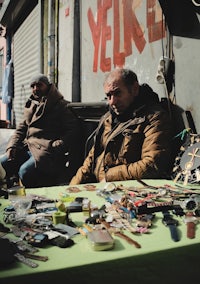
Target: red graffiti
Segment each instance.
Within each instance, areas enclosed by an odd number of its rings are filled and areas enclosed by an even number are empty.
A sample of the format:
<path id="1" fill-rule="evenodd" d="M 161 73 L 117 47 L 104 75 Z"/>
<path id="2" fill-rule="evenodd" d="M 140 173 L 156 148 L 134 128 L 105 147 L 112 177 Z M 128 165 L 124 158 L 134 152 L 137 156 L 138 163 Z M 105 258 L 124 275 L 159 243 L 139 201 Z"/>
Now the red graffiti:
<path id="1" fill-rule="evenodd" d="M 97 16 L 97 22 L 96 24 L 91 10 L 89 7 L 88 14 L 88 20 L 92 35 L 93 42 L 94 46 L 94 53 L 93 70 L 95 72 L 97 72 L 98 64 L 98 58 L 99 48 L 101 33 L 102 14 L 102 11 L 101 0 L 98 0 L 97 3 L 97 7 L 98 11 Z"/>
<path id="2" fill-rule="evenodd" d="M 114 66 L 118 66 L 122 67 L 124 65 L 125 61 L 125 51 L 121 51 L 120 53 L 120 45 L 121 41 L 120 30 L 120 22 L 119 5 L 119 0 L 115 0 L 117 1 L 114 1 L 114 36 L 113 43 L 114 41 L 113 48 L 113 62 Z"/>
<path id="3" fill-rule="evenodd" d="M 163 19 L 162 21 L 162 11 L 160 5 L 155 5 L 158 4 L 157 0 L 148 0 L 147 3 L 147 23 L 148 33 L 149 43 L 156 41 L 164 37 L 165 37 L 165 24 Z M 158 20 L 160 21 L 156 22 L 156 18 L 160 19 Z"/>
<path id="4" fill-rule="evenodd" d="M 113 36 L 113 65 L 121 67 L 125 64 L 125 58 L 133 53 L 133 42 L 139 53 L 142 53 L 146 45 L 146 41 L 144 31 L 136 16 L 136 11 L 138 8 L 138 1 L 130 0 L 97 0 L 97 16 L 96 21 L 91 9 L 90 7 L 88 10 L 88 20 L 92 36 L 94 47 L 93 72 L 98 72 L 98 61 L 100 58 L 100 69 L 104 72 L 111 71 L 112 61 L 110 57 L 106 56 L 107 46 L 108 41 L 111 41 Z M 148 34 L 148 39 L 149 43 L 160 39 L 165 36 L 163 27 L 162 14 L 155 13 L 161 10 L 160 6 L 156 7 L 157 0 L 146 0 L 147 4 L 147 11 L 146 15 Z M 113 28 L 108 23 L 108 11 L 112 9 L 113 15 Z M 123 31 L 119 30 L 122 26 Z M 158 18 L 158 23 L 156 20 Z"/>
<path id="5" fill-rule="evenodd" d="M 66 17 L 69 16 L 70 12 L 70 8 L 68 6 L 65 10 L 65 15 Z"/>
<path id="6" fill-rule="evenodd" d="M 141 53 L 145 47 L 146 41 L 144 37 L 144 32 L 141 27 L 137 20 L 135 13 L 132 9 L 132 7 L 134 0 L 130 1 L 123 0 L 124 14 L 124 45 L 126 53 L 126 56 L 130 56 L 128 55 L 132 54 L 132 40 L 133 40 L 139 52 Z"/>
<path id="7" fill-rule="evenodd" d="M 105 72 L 110 70 L 111 68 L 111 58 L 107 57 L 106 59 L 106 42 L 109 40 L 111 40 L 111 27 L 107 25 L 107 10 L 112 7 L 112 0 L 106 0 L 108 1 L 103 1 L 102 10 L 102 23 L 101 28 L 102 26 L 101 41 L 101 59 L 100 66 L 101 70 Z"/>

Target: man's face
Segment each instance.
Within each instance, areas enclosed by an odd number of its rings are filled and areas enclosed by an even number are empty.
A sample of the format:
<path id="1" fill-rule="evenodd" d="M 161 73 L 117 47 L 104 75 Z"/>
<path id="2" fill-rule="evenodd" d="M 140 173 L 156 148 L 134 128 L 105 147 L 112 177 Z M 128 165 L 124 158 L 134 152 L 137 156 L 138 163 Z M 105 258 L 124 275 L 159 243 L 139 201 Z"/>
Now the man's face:
<path id="1" fill-rule="evenodd" d="M 111 76 L 113 77 L 109 79 L 111 80 L 107 80 L 104 85 L 104 89 L 108 102 L 110 106 L 117 115 L 122 114 L 132 103 L 137 95 L 138 91 L 138 84 L 139 83 L 135 82 L 132 87 L 130 91 L 121 79 L 120 76 Z"/>
<path id="2" fill-rule="evenodd" d="M 31 85 L 32 92 L 34 97 L 36 98 L 40 98 L 46 95 L 47 95 L 48 91 L 48 87 L 49 88 L 44 82 L 40 81 L 38 82 L 33 82 Z"/>

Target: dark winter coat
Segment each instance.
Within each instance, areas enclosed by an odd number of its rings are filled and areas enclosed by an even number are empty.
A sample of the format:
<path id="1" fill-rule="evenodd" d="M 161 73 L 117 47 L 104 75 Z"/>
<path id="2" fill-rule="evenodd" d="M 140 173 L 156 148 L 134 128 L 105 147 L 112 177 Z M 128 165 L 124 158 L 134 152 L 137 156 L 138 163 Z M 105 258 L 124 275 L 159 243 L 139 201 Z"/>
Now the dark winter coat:
<path id="1" fill-rule="evenodd" d="M 140 93 L 136 100 L 123 115 L 117 116 L 110 111 L 105 114 L 102 118 L 97 129 L 94 144 L 84 162 L 83 166 L 79 168 L 76 174 L 70 182 L 71 185 L 82 183 L 92 182 L 105 180 L 109 182 L 114 181 L 119 181 L 135 179 L 144 179 L 165 178 L 171 162 L 171 147 L 172 137 L 171 122 L 168 114 L 160 105 L 158 97 L 147 84 L 140 86 Z"/>
<path id="2" fill-rule="evenodd" d="M 67 162 L 69 164 L 68 173 L 71 177 L 76 171 L 76 159 L 78 156 L 77 150 L 79 138 L 79 122 L 67 106 L 69 102 L 65 100 L 61 94 L 53 84 L 51 85 L 47 96 L 42 98 L 41 102 L 34 101 L 34 97 L 31 95 L 25 105 L 24 112 L 24 116 L 23 120 L 16 129 L 8 144 L 7 149 L 13 147 L 20 149 L 27 146 L 34 157 L 36 162 L 36 167 L 40 168 L 45 174 L 53 175 L 57 175 L 65 166 Z M 54 141 L 58 142 L 57 147 L 52 145 Z M 67 178 L 67 169 L 66 171 L 66 180 Z"/>

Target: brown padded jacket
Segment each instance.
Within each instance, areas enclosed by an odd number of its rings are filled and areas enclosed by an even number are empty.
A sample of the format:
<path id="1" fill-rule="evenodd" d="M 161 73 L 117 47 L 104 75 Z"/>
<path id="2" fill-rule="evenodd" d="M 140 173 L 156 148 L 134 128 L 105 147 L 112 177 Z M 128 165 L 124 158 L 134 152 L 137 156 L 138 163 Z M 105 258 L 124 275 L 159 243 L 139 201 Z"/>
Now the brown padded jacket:
<path id="1" fill-rule="evenodd" d="M 170 118 L 168 112 L 162 108 L 156 95 L 148 85 L 142 85 L 138 99 L 129 109 L 125 115 L 117 121 L 113 128 L 113 123 L 116 119 L 113 114 L 109 111 L 103 116 L 96 131 L 95 141 L 84 162 L 70 182 L 70 185 L 92 182 L 99 182 L 103 180 L 108 182 L 115 181 L 119 181 L 135 179 L 145 179 L 166 178 L 171 161 L 171 155 L 172 133 Z"/>

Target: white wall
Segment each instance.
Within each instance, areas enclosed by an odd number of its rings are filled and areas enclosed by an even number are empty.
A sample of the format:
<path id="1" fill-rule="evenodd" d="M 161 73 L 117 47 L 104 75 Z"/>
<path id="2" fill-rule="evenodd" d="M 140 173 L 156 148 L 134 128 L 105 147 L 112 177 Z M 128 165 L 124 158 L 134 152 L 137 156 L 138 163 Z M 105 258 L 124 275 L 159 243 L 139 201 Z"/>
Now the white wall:
<path id="1" fill-rule="evenodd" d="M 200 62 L 199 57 L 200 41 L 196 39 L 177 37 L 173 37 L 173 43 L 171 46 L 167 35 L 162 33 L 162 11 L 158 1 L 140 0 L 106 0 L 102 1 L 94 0 L 80 0 L 81 22 L 81 102 L 98 102 L 104 100 L 103 84 L 105 73 L 112 70 L 116 66 L 121 65 L 133 69 L 138 75 L 140 83 L 147 83 L 159 94 L 160 98 L 167 96 L 166 89 L 163 84 L 159 84 L 156 80 L 156 76 L 160 57 L 163 55 L 170 56 L 174 53 L 175 59 L 175 88 L 172 92 L 172 96 L 175 96 L 177 104 L 186 110 L 190 110 L 192 114 L 198 132 L 200 132 L 199 93 L 200 88 L 199 71 Z M 60 9 L 59 14 L 60 20 L 59 51 L 59 88 L 66 98 L 71 100 L 72 80 L 73 36 L 73 0 L 64 0 L 60 2 Z M 116 58 L 115 53 L 118 49 L 120 61 L 115 62 Z M 124 16 L 123 11 L 126 7 L 129 14 Z M 130 27 L 130 34 L 124 40 L 124 35 L 127 35 Z M 69 7 L 69 16 L 66 12 Z M 151 4 L 154 6 L 146 7 Z"/>
<path id="2" fill-rule="evenodd" d="M 72 0 L 61 0 L 59 3 L 60 6 L 59 11 L 59 34 L 58 57 L 58 67 L 59 65 L 58 72 L 58 79 L 59 77 L 58 83 L 58 87 L 60 91 L 64 96 L 67 100 L 71 100 L 72 96 L 72 73 L 73 51 L 73 31 L 74 9 L 74 1 Z"/>
<path id="3" fill-rule="evenodd" d="M 110 6 L 101 10 L 102 7 L 97 7 L 97 0 L 82 1 L 81 23 L 82 33 L 81 55 L 82 57 L 82 101 L 86 102 L 93 101 L 99 101 L 104 98 L 103 87 L 102 87 L 105 74 L 107 71 L 111 71 L 116 66 L 121 66 L 114 63 L 114 49 L 118 46 L 114 42 L 114 38 L 118 37 L 119 41 L 119 52 L 124 53 L 129 53 L 125 45 L 130 43 L 130 49 L 129 54 L 124 54 L 124 63 L 122 54 L 121 57 L 122 66 L 133 69 L 138 75 L 139 83 L 149 83 L 161 97 L 165 96 L 165 90 L 163 85 L 158 84 L 155 79 L 159 60 L 162 54 L 162 44 L 163 40 L 166 45 L 166 38 L 162 36 L 161 25 L 162 15 L 160 6 L 158 3 L 153 7 L 155 15 L 147 13 L 146 1 L 127 1 L 125 6 L 122 5 L 123 1 L 105 1 L 103 2 Z M 125 23 L 126 19 L 123 14 L 122 11 L 128 7 L 128 3 L 133 5 L 129 20 Z M 132 34 L 129 38 L 135 36 L 129 43 L 124 37 L 124 28 L 127 32 L 127 27 L 131 29 Z M 114 24 L 114 20 L 118 19 L 120 23 L 119 34 Z M 104 32 L 106 33 L 106 29 L 111 32 L 106 41 L 103 40 Z M 151 42 L 148 32 L 150 29 L 154 35 L 155 39 Z M 148 26 L 147 20 L 148 15 L 152 17 L 153 24 Z M 94 34 L 99 33 L 96 39 L 96 44 L 94 44 Z M 105 49 L 105 61 L 101 54 Z M 103 14 L 103 18 L 98 20 L 102 11 Z M 93 21 L 92 29 L 89 23 Z M 134 35 L 134 25 L 137 29 Z M 119 17 L 117 14 L 117 10 L 119 7 Z M 106 60 L 110 61 L 110 63 L 106 65 Z M 98 46 L 98 52 L 94 53 Z M 99 44 L 97 44 L 98 38 L 99 40 Z M 132 4 L 136 2 L 135 6 Z M 134 20 L 134 16 L 137 18 Z"/>
<path id="4" fill-rule="evenodd" d="M 200 133 L 200 110 L 199 112 L 200 104 L 200 40 L 180 37 L 174 37 L 174 42 L 175 68 L 175 76 L 176 92 L 177 104 L 186 110 L 191 111 L 195 124 L 198 133 Z"/>

